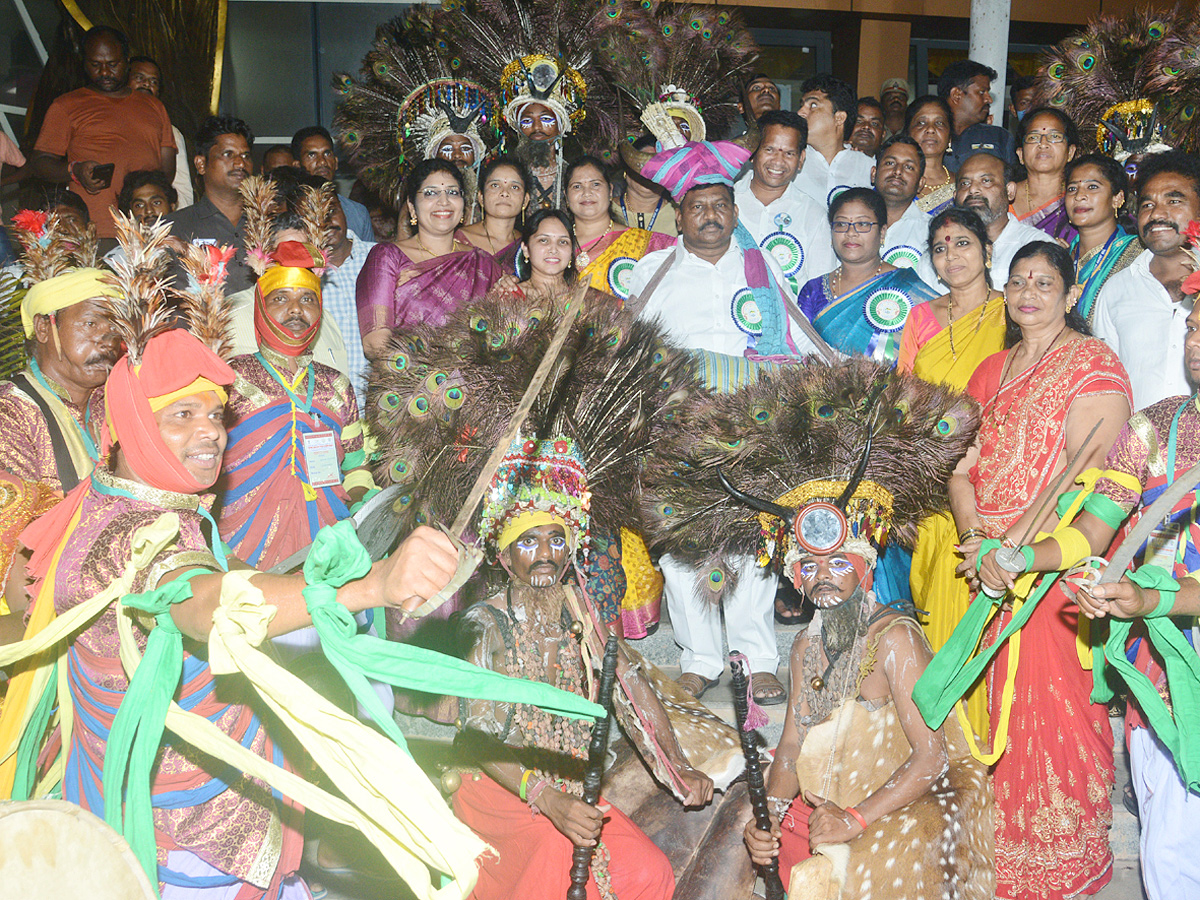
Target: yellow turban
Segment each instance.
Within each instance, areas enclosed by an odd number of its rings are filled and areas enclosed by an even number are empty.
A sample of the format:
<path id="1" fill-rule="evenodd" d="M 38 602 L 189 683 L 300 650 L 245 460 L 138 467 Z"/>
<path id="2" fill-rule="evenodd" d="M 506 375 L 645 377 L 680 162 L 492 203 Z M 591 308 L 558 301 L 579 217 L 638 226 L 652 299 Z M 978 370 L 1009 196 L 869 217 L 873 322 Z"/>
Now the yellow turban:
<path id="1" fill-rule="evenodd" d="M 258 286 L 260 292 L 265 300 L 274 291 L 283 287 L 298 287 L 310 289 L 321 296 L 321 279 L 312 269 L 297 267 L 278 265 L 269 268 L 259 277 Z"/>
<path id="2" fill-rule="evenodd" d="M 89 299 L 100 297 L 116 297 L 120 295 L 117 289 L 104 280 L 110 274 L 95 268 L 79 268 L 36 284 L 28 290 L 21 303 L 21 315 L 26 337 L 31 338 L 34 333 L 34 316 L 39 315 L 48 315 Z"/>

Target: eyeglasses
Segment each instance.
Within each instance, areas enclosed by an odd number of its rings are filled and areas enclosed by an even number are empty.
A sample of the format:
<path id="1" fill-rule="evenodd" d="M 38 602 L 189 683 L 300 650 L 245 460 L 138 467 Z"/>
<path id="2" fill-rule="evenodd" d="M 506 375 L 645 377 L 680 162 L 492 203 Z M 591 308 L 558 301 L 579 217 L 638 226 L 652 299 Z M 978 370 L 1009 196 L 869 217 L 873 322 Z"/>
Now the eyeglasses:
<path id="1" fill-rule="evenodd" d="M 459 198 L 463 196 L 463 192 L 457 188 L 437 189 L 427 188 L 421 190 L 421 196 L 427 200 L 435 201 L 443 196 L 451 200 Z"/>
<path id="2" fill-rule="evenodd" d="M 846 233 L 853 229 L 856 233 L 863 234 L 869 233 L 873 228 L 878 227 L 879 223 L 875 222 L 835 220 L 831 225 L 832 231 L 836 233 Z"/>
<path id="3" fill-rule="evenodd" d="M 1060 132 L 1049 132 L 1045 133 L 1031 133 L 1026 135 L 1023 142 L 1027 145 L 1039 144 L 1045 142 L 1052 144 L 1059 144 L 1064 142 L 1066 138 L 1065 134 Z"/>

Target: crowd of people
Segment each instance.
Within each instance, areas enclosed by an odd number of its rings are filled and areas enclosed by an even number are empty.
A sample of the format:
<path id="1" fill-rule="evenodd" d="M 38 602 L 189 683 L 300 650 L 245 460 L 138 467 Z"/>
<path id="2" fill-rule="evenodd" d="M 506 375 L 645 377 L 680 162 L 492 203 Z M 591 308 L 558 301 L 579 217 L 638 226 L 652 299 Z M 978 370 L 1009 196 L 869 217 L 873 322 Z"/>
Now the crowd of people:
<path id="1" fill-rule="evenodd" d="M 0 797 L 22 800 L 57 792 L 122 830 L 162 897 L 321 897 L 299 872 L 306 838 L 319 872 L 340 866 L 337 830 L 305 821 L 304 808 L 366 832 L 417 895 L 499 898 L 563 895 L 580 847 L 592 852 L 587 897 L 671 898 L 683 864 L 633 810 L 589 802 L 590 736 L 604 701 L 682 819 L 736 800 L 737 810 L 715 820 L 745 837 L 726 862 L 748 897 L 756 866 L 776 868 L 790 896 L 1066 898 L 1096 893 L 1112 879 L 1113 689 L 1123 696 L 1132 778 L 1121 794 L 1140 822 L 1142 879 L 1152 900 L 1200 892 L 1195 649 L 1200 535 L 1195 521 L 1200 385 L 1200 156 L 1169 145 L 1153 109 L 1077 121 L 1079 105 L 1052 101 L 1046 77 L 1013 83 L 1009 128 L 991 122 L 993 69 L 968 59 L 948 65 L 927 97 L 892 77 L 866 98 L 829 73 L 809 77 L 789 111 L 736 16 L 707 7 L 509 1 L 414 11 L 380 28 L 359 77 L 339 76 L 337 117 L 257 156 L 250 123 L 212 115 L 185 142 L 158 99 L 162 72 L 113 28 L 96 26 L 81 41 L 87 85 L 54 100 L 27 157 L 5 145 L 0 160 L 27 175 L 5 276 L 26 352 L 0 385 L 0 665 Z M 786 705 L 783 736 L 749 802 L 730 787 L 744 766 L 736 733 L 700 702 L 720 686 L 733 650 L 750 676 L 749 706 Z M 372 792 L 368 762 L 404 756 L 395 708 L 456 725 L 461 736 L 436 767 L 451 803 L 409 762 L 395 765 L 420 788 Z M 669 679 L 635 649 L 659 623 L 665 605 L 679 653 L 679 678 Z M 397 538 L 373 557 L 344 522 L 381 510 Z M 1125 578 L 1100 574 L 1130 533 L 1140 548 Z M 776 626 L 802 624 L 781 680 Z M 615 659 L 616 699 L 600 696 L 596 675 L 605 656 Z M 688 883 L 687 896 L 732 896 L 730 884 Z M 186 725 L 205 716 L 231 746 Z M 327 656 L 328 679 L 296 661 Z"/>

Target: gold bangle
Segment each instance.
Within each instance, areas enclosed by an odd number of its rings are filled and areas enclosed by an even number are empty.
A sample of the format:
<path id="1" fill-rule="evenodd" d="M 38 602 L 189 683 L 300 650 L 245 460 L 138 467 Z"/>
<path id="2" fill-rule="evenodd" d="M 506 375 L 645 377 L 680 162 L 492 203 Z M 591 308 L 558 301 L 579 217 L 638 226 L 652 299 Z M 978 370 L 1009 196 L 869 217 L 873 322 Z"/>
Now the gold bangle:
<path id="1" fill-rule="evenodd" d="M 959 543 L 966 543 L 974 538 L 986 538 L 986 533 L 980 528 L 973 527 L 965 530 L 959 534 Z"/>

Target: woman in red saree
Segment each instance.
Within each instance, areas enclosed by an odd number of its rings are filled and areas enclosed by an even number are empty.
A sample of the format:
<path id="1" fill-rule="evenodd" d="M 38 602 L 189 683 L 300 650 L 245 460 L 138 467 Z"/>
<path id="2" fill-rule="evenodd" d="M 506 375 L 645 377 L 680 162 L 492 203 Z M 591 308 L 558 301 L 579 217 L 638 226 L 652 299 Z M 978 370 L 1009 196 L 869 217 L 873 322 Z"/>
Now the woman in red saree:
<path id="1" fill-rule="evenodd" d="M 372 248 L 357 279 L 356 301 L 364 351 L 369 359 L 381 355 L 393 329 L 420 322 L 437 325 L 445 321 L 448 312 L 473 297 L 484 295 L 500 274 L 500 266 L 491 255 L 457 236 L 464 215 L 465 189 L 462 174 L 449 161 L 434 158 L 418 163 L 408 177 L 406 209 L 415 228 L 412 236 L 389 243 L 381 243 Z"/>
<path id="2" fill-rule="evenodd" d="M 1121 364 L 1104 343 L 1091 337 L 1073 308 L 1079 296 L 1069 252 L 1057 244 L 1034 241 L 1013 258 L 1005 293 L 1010 321 L 1010 348 L 989 357 L 979 366 L 966 389 L 984 408 L 976 445 L 961 462 L 950 482 L 951 503 L 958 530 L 973 535 L 964 544 L 963 572 L 972 580 L 979 543 L 986 537 L 1026 543 L 1038 529 L 1049 532 L 1056 518 L 1053 501 L 1081 471 L 1100 465 L 1131 411 L 1128 378 Z M 1113 775 L 1113 737 L 1105 706 L 1090 703 L 1092 675 L 1081 667 L 1076 648 L 1077 608 L 1057 586 L 1044 597 L 1020 633 L 1019 654 L 1011 643 L 1000 650 L 987 674 L 992 735 L 996 735 L 1003 716 L 1009 716 L 1006 741 L 994 766 L 997 898 L 1062 898 L 1097 892 L 1111 878 L 1112 856 L 1108 843 Z M 984 633 L 983 644 L 990 647 L 1013 614 L 1005 605 Z M 1060 486 L 1056 481 L 1068 464 L 1071 470 Z"/>

